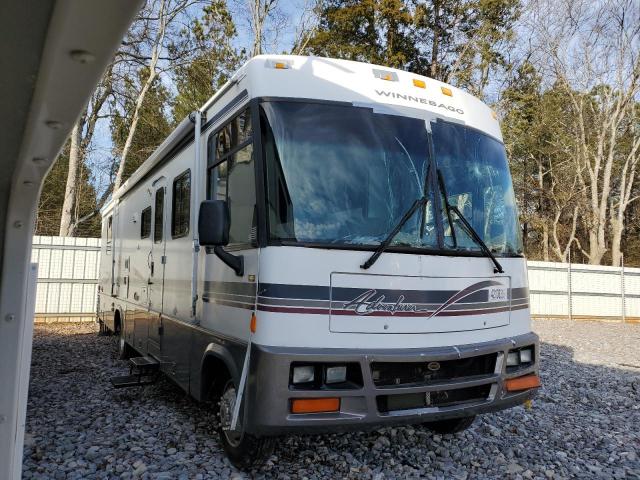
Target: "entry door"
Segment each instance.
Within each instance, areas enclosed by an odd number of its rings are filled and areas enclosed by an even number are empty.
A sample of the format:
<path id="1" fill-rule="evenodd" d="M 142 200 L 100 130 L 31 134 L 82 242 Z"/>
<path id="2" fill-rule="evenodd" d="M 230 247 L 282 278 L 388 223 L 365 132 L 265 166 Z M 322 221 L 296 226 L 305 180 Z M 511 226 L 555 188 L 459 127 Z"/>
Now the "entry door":
<path id="1" fill-rule="evenodd" d="M 161 181 L 154 184 L 155 188 L 154 195 L 154 218 L 152 236 L 152 245 L 149 257 L 149 311 L 148 352 L 159 357 L 160 353 L 160 340 L 161 320 L 160 315 L 162 311 L 163 304 L 164 274 L 165 267 L 166 225 L 167 210 L 166 205 L 167 199 L 165 182 Z"/>

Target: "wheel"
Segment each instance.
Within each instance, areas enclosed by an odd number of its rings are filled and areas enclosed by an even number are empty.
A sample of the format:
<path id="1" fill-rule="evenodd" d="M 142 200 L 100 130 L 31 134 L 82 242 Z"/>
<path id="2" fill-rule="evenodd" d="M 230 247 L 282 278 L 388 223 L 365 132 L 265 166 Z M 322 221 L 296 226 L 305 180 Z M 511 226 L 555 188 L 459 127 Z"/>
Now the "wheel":
<path id="1" fill-rule="evenodd" d="M 473 423 L 476 417 L 474 416 L 465 417 L 442 420 L 426 423 L 425 425 L 432 430 L 438 433 L 444 434 L 451 433 L 455 433 L 463 431 L 470 427 Z"/>
<path id="2" fill-rule="evenodd" d="M 230 430 L 237 392 L 235 385 L 232 380 L 228 380 L 223 389 L 222 394 L 219 400 L 219 421 L 218 432 L 221 443 L 231 463 L 240 469 L 248 469 L 255 466 L 259 466 L 267 460 L 272 453 L 275 446 L 275 439 L 270 437 L 257 437 L 244 432 L 240 423 L 236 432 Z"/>

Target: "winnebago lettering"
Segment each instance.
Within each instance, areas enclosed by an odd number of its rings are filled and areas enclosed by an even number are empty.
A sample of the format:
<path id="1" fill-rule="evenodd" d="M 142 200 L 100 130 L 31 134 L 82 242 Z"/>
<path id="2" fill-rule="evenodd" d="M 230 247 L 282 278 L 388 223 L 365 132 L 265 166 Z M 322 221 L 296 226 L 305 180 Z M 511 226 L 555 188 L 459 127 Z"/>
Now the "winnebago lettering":
<path id="1" fill-rule="evenodd" d="M 370 64 L 316 57 L 270 55 L 252 58 L 208 101 L 185 119 L 121 187 L 102 211 L 102 251 L 97 315 L 103 332 L 118 334 L 121 358 L 130 358 L 132 374 L 111 378 L 114 388 L 147 385 L 162 373 L 199 401 L 207 402 L 219 414 L 219 438 L 231 461 L 242 469 L 265 459 L 279 435 L 372 428 L 383 425 L 422 423 L 439 432 L 454 432 L 469 427 L 476 415 L 518 405 L 532 398 L 538 386 L 539 339 L 531 330 L 527 274 L 511 177 L 498 122 L 486 104 L 459 89 L 422 76 Z"/>
<path id="2" fill-rule="evenodd" d="M 423 97 L 418 97 L 411 95 L 398 94 L 398 93 L 381 90 L 375 90 L 378 96 L 390 97 L 396 99 L 400 99 L 431 106 L 433 107 L 442 108 L 446 109 L 452 112 L 455 112 L 462 115 L 464 112 L 461 108 L 457 108 L 453 106 L 442 103 L 437 102 Z"/>

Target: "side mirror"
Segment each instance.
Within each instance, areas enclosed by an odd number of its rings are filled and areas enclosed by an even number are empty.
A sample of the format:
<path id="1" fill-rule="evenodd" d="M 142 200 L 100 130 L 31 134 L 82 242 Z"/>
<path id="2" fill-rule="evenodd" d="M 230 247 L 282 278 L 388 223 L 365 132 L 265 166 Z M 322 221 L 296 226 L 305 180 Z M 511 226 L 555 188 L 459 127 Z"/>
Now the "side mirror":
<path id="1" fill-rule="evenodd" d="M 230 218 L 228 205 L 226 201 L 222 200 L 206 200 L 201 203 L 199 212 L 198 227 L 199 242 L 201 246 L 209 247 L 224 246 L 229 243 Z"/>
<path id="2" fill-rule="evenodd" d="M 207 254 L 211 253 L 211 248 L 213 248 L 213 252 L 228 266 L 233 269 L 238 276 L 244 276 L 244 260 L 243 256 L 236 256 L 224 250 L 223 247 L 229 243 L 230 220 L 229 206 L 225 200 L 204 200 L 200 206 L 198 220 L 198 230 L 199 244 L 205 247 Z"/>

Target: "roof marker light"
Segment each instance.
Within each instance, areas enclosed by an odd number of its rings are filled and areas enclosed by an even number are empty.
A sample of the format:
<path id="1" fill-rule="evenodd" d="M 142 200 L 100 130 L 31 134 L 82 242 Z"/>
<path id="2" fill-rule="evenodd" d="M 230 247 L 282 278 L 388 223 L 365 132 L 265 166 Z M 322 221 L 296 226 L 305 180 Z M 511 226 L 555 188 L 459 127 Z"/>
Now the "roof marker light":
<path id="1" fill-rule="evenodd" d="M 382 80 L 389 81 L 394 81 L 394 82 L 398 81 L 398 76 L 396 72 L 377 69 L 373 69 L 373 71 L 374 77 Z"/>
<path id="2" fill-rule="evenodd" d="M 450 88 L 446 87 L 441 87 L 441 90 L 444 95 L 452 97 L 452 90 Z"/>
<path id="3" fill-rule="evenodd" d="M 498 118 L 498 116 L 495 110 L 491 110 L 491 114 L 494 120 L 497 120 Z"/>
<path id="4" fill-rule="evenodd" d="M 426 88 L 426 82 L 422 80 L 418 79 L 413 79 L 413 84 L 415 87 L 422 88 Z"/>
<path id="5" fill-rule="evenodd" d="M 270 68 L 279 69 L 289 69 L 292 67 L 291 66 L 290 62 L 281 60 L 271 60 L 266 63 L 266 67 Z"/>

